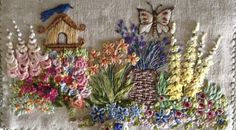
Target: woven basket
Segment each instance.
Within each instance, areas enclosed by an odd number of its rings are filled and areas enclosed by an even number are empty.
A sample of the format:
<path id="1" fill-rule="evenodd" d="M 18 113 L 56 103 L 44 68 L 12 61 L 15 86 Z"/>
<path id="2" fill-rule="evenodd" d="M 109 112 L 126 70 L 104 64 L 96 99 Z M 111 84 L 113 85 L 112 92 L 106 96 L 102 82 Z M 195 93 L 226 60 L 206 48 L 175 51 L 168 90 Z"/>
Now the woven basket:
<path id="1" fill-rule="evenodd" d="M 134 85 L 131 91 L 130 92 L 128 97 L 133 101 L 137 102 L 139 104 L 143 104 L 149 107 L 153 106 L 156 102 L 157 100 L 156 95 L 157 97 L 157 93 L 155 87 L 156 81 L 158 74 L 153 70 L 141 70 L 137 68 L 133 68 L 135 69 L 132 69 L 129 75 L 132 79 L 132 81 Z"/>

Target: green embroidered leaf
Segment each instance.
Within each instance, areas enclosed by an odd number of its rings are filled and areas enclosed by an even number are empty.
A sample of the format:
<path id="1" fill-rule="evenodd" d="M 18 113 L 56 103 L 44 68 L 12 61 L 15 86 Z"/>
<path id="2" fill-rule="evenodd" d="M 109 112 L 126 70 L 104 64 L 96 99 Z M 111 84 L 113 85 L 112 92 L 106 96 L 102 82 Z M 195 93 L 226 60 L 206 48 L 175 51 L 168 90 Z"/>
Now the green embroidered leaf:
<path id="1" fill-rule="evenodd" d="M 160 73 L 158 84 L 157 82 L 156 86 L 156 89 L 158 94 L 161 95 L 166 95 L 167 88 L 168 84 L 168 79 L 167 81 L 168 78 L 167 73 L 163 72 Z"/>
<path id="2" fill-rule="evenodd" d="M 219 100 L 222 96 L 221 90 L 219 85 L 218 87 L 216 84 L 212 83 L 210 83 L 206 81 L 204 88 L 203 92 L 204 90 L 204 94 L 205 92 L 207 94 L 210 100 L 215 100 L 215 101 Z"/>
<path id="3" fill-rule="evenodd" d="M 88 52 L 85 48 L 79 49 L 81 48 L 77 48 L 77 49 L 73 51 L 74 50 L 69 50 L 65 49 L 62 54 L 64 57 L 73 56 L 75 56 L 87 58 L 88 56 Z"/>
<path id="4" fill-rule="evenodd" d="M 92 75 L 89 83 L 92 89 L 92 94 L 90 100 L 93 103 L 97 105 L 103 105 L 120 101 L 124 99 L 124 98 L 132 88 L 131 80 L 127 80 L 126 77 L 130 67 L 129 65 L 123 66 L 121 67 L 117 65 L 110 65 L 104 70 L 99 71 L 99 73 L 93 76 Z"/>

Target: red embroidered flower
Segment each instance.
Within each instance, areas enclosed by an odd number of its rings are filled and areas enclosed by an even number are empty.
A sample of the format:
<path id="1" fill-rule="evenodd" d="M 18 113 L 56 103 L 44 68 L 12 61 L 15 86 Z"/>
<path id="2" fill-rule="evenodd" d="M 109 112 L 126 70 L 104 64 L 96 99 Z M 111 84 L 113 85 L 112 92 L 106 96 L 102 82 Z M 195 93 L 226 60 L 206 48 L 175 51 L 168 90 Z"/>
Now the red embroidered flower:
<path id="1" fill-rule="evenodd" d="M 22 86 L 20 90 L 20 94 L 23 95 L 27 93 L 32 93 L 30 94 L 37 92 L 36 88 L 32 86 Z"/>
<path id="2" fill-rule="evenodd" d="M 205 104 L 201 102 L 201 103 L 198 104 L 198 110 L 202 110 L 206 108 Z"/>
<path id="3" fill-rule="evenodd" d="M 213 102 L 214 101 L 210 100 L 208 102 L 208 107 L 212 108 L 211 107 L 213 106 Z"/>
<path id="4" fill-rule="evenodd" d="M 182 117 L 183 113 L 180 111 L 176 111 L 175 114 L 177 118 L 178 118 Z"/>
<path id="5" fill-rule="evenodd" d="M 183 102 L 183 106 L 188 109 L 192 107 L 192 103 L 190 102 Z"/>
<path id="6" fill-rule="evenodd" d="M 58 96 L 58 92 L 57 89 L 52 89 L 49 94 L 49 100 L 53 102 L 54 102 L 57 96 Z"/>
<path id="7" fill-rule="evenodd" d="M 201 99 L 205 99 L 206 97 L 207 96 L 203 93 L 198 93 L 198 98 Z"/>
<path id="8" fill-rule="evenodd" d="M 199 115 L 203 115 L 204 113 L 204 111 L 197 110 L 197 114 Z"/>
<path id="9" fill-rule="evenodd" d="M 215 112 L 213 111 L 211 111 L 207 113 L 207 118 L 209 119 L 213 119 L 215 116 Z"/>
<path id="10" fill-rule="evenodd" d="M 71 85 L 73 81 L 73 78 L 70 76 L 66 76 L 64 79 L 64 80 L 67 85 Z"/>
<path id="11" fill-rule="evenodd" d="M 153 116 L 154 115 L 154 111 L 153 111 L 149 109 L 147 111 L 146 109 L 145 115 L 149 118 Z"/>
<path id="12" fill-rule="evenodd" d="M 58 83 L 62 81 L 62 77 L 60 76 L 56 76 L 55 79 L 56 82 Z"/>
<path id="13" fill-rule="evenodd" d="M 164 101 L 165 99 L 165 97 L 164 96 L 160 96 L 159 99 L 160 101 Z"/>

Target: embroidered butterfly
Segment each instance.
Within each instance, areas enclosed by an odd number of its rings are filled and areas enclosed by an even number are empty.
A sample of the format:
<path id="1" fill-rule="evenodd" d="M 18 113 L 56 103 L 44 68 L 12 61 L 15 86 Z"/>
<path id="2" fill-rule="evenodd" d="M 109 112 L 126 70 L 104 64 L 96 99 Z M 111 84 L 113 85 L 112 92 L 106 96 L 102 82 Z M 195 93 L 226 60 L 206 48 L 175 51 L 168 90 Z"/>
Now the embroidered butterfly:
<path id="1" fill-rule="evenodd" d="M 173 7 L 167 8 L 160 10 L 160 8 L 162 5 L 157 6 L 156 9 L 157 10 L 154 10 L 152 5 L 148 2 L 146 3 L 149 4 L 151 6 L 152 12 L 150 12 L 146 10 L 138 8 L 137 9 L 139 13 L 139 32 L 140 34 L 145 33 L 149 33 L 152 29 L 152 35 L 154 36 L 158 34 L 156 33 L 161 34 L 163 32 L 168 32 L 169 30 L 168 24 L 169 24 L 172 13 Z"/>

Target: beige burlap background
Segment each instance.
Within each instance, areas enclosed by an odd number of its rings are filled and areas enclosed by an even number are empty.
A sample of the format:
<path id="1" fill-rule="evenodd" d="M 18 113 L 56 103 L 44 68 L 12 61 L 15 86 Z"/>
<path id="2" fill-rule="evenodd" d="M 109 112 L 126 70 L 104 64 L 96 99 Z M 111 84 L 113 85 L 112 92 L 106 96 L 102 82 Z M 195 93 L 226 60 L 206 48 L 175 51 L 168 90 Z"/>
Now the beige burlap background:
<path id="1" fill-rule="evenodd" d="M 59 4 L 67 2 L 71 4 L 75 8 L 67 12 L 76 23 L 84 23 L 87 25 L 87 29 L 81 36 L 86 39 L 85 47 L 99 47 L 103 41 L 119 38 L 119 35 L 115 33 L 115 27 L 117 20 L 122 19 L 128 23 L 131 22 L 138 23 L 138 16 L 136 8 L 139 7 L 149 9 L 149 7 L 144 0 L 1 0 L 1 13 L 0 17 L 1 23 L 1 48 L 4 50 L 6 39 L 6 28 L 12 28 L 11 18 L 15 20 L 23 31 L 27 31 L 23 34 L 28 34 L 28 24 L 32 24 L 35 26 L 44 24 L 45 26 L 51 19 L 44 23 L 39 20 L 41 11 L 55 6 Z M 226 94 L 229 100 L 231 101 L 232 87 L 234 87 L 233 80 L 233 68 L 232 63 L 234 62 L 232 50 L 234 50 L 232 41 L 233 37 L 235 18 L 234 12 L 236 7 L 235 0 L 151 0 L 151 2 L 154 6 L 161 4 L 168 6 L 175 6 L 173 14 L 173 19 L 177 24 L 177 28 L 176 37 L 181 44 L 185 43 L 189 37 L 197 21 L 201 23 L 201 31 L 208 32 L 208 45 L 212 44 L 212 42 L 218 35 L 222 35 L 224 38 L 217 52 L 214 56 L 214 64 L 211 68 L 208 77 L 210 81 L 215 82 L 221 86 L 224 94 Z M 48 115 L 38 112 L 28 115 L 17 117 L 11 112 L 8 106 L 9 86 L 8 79 L 3 78 L 3 90 L 4 96 L 2 109 L 4 114 L 2 115 L 3 122 L 7 128 L 14 129 L 31 130 L 68 130 L 77 129 L 76 123 L 68 123 L 68 116 L 64 108 L 57 109 L 55 114 Z M 233 106 L 232 102 L 228 110 L 230 121 L 227 130 L 231 130 L 235 129 L 232 125 Z M 87 130 L 96 130 L 96 128 L 87 128 Z M 2 55 L 4 56 L 4 51 L 1 52 Z M 140 128 L 131 128 L 134 129 L 142 129 Z M 4 74 L 4 68 L 3 70 L 3 76 Z"/>

